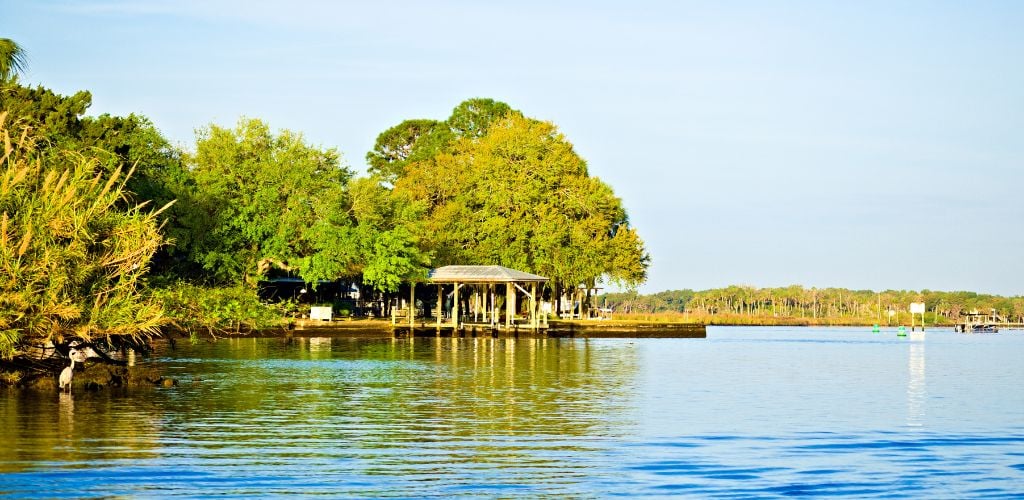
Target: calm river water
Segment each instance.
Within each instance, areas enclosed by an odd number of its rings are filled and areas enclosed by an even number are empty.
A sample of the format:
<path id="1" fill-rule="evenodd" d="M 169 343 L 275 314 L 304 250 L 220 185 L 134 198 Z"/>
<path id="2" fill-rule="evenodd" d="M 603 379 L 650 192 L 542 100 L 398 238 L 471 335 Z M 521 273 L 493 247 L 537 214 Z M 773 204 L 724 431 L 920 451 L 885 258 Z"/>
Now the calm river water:
<path id="1" fill-rule="evenodd" d="M 1024 332 L 967 335 L 938 330 L 899 339 L 893 330 L 873 335 L 868 328 L 709 328 L 708 339 L 348 339 L 344 338 L 230 339 L 162 350 L 147 362 L 163 364 L 181 385 L 168 389 L 88 393 L 0 392 L 0 493 L 32 497 L 131 496 L 248 496 L 266 494 L 361 496 L 601 496 L 620 495 L 773 497 L 803 494 L 900 497 L 1004 497 L 1024 494 Z"/>

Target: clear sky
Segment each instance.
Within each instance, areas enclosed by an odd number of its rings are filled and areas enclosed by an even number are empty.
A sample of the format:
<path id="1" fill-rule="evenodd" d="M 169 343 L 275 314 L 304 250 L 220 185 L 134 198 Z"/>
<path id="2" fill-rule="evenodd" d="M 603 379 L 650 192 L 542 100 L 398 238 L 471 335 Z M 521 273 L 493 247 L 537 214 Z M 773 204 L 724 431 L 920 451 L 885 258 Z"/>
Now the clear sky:
<path id="1" fill-rule="evenodd" d="M 379 132 L 407 118 L 443 118 L 466 97 L 491 97 L 559 126 L 596 174 L 616 189 L 654 259 L 644 292 L 732 285 L 966 290 L 1014 295 L 1024 292 L 1024 1 L 741 2 L 465 1 L 386 2 L 132 1 L 0 1 L 0 36 L 15 39 L 29 52 L 29 69 L 22 81 L 69 93 L 82 89 L 93 92 L 92 114 L 144 113 L 172 140 L 188 148 L 195 128 L 212 122 L 231 126 L 242 114 L 303 133 L 313 143 L 339 148 L 354 169 L 365 170 L 364 157 Z"/>

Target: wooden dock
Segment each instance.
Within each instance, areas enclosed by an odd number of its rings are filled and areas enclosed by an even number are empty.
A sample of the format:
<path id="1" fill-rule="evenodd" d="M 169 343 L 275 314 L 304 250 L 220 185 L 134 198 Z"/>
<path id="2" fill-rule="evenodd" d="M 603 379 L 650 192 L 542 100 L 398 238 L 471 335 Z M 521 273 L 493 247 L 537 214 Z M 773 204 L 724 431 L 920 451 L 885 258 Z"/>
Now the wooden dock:
<path id="1" fill-rule="evenodd" d="M 997 332 L 1002 329 L 1024 329 L 1024 322 L 1011 322 L 1008 319 L 997 314 L 993 312 L 986 314 L 974 311 L 963 316 L 962 321 L 954 325 L 954 331 L 964 333 L 993 332 Z"/>
<path id="2" fill-rule="evenodd" d="M 515 322 L 511 324 L 460 320 L 457 329 L 451 321 L 438 322 L 430 316 L 416 318 L 411 321 L 404 319 L 395 322 L 384 319 L 344 319 L 320 320 L 298 319 L 290 329 L 281 330 L 280 334 L 312 336 L 325 335 L 389 337 L 393 336 L 404 337 L 411 333 L 415 336 L 474 337 L 488 336 L 493 337 L 532 337 L 536 336 L 557 338 L 561 337 L 578 338 L 707 338 L 706 325 L 693 323 L 669 323 L 601 320 L 559 320 L 545 321 L 538 324 L 527 321 Z"/>
<path id="3" fill-rule="evenodd" d="M 556 338 L 707 338 L 706 326 L 701 324 L 653 323 L 591 321 L 553 321 L 542 328 L 537 328 L 527 324 L 515 324 L 508 326 L 502 324 L 494 325 L 487 323 L 461 322 L 456 330 L 451 324 L 443 324 L 439 327 L 429 322 L 421 322 L 410 328 L 408 324 L 399 323 L 393 326 L 395 336 L 407 336 L 411 331 L 414 336 L 447 336 L 468 337 L 491 336 L 495 337 L 510 336 L 542 336 Z"/>

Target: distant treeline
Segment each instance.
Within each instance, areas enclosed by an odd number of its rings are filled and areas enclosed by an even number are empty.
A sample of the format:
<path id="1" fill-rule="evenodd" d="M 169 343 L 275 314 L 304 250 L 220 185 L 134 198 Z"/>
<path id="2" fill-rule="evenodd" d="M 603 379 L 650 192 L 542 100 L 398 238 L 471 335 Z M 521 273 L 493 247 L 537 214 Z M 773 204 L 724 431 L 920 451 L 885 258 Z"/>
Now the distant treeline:
<path id="1" fill-rule="evenodd" d="M 598 297 L 598 306 L 612 309 L 616 314 L 650 314 L 679 313 L 705 317 L 722 316 L 745 318 L 803 318 L 808 323 L 819 323 L 830 320 L 836 323 L 856 323 L 887 322 L 891 316 L 897 321 L 909 321 L 909 305 L 913 302 L 925 302 L 928 321 L 941 323 L 958 321 L 962 314 L 975 310 L 986 313 L 993 311 L 1013 321 L 1024 321 L 1024 296 L 1007 297 L 962 291 L 948 292 L 925 290 L 919 291 L 897 290 L 875 291 L 838 288 L 810 288 L 794 285 L 780 288 L 758 288 L 747 286 L 737 286 L 699 291 L 689 289 L 666 291 L 648 295 L 632 293 L 619 293 L 605 294 Z"/>

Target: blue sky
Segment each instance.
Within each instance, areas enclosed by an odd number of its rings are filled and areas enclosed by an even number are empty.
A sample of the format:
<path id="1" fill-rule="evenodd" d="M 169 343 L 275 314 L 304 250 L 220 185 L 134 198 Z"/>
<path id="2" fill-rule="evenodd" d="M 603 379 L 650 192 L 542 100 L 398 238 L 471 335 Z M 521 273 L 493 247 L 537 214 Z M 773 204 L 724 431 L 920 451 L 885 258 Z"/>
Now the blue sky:
<path id="1" fill-rule="evenodd" d="M 30 67 L 23 80 L 68 93 L 85 88 L 93 93 L 92 113 L 144 113 L 172 140 L 188 148 L 195 128 L 212 122 L 230 126 L 242 115 L 264 119 L 274 127 L 301 131 L 314 143 L 339 148 L 354 169 L 365 169 L 363 158 L 379 132 L 407 118 L 443 118 L 466 97 L 491 97 L 559 126 L 591 168 L 622 197 L 654 260 L 644 292 L 732 285 L 967 290 L 1014 295 L 1024 294 L 1024 43 L 1024 2 L 717 2 L 374 2 L 124 1 L 80 2 L 0 0 L 0 36 L 15 39 L 28 50 Z"/>

